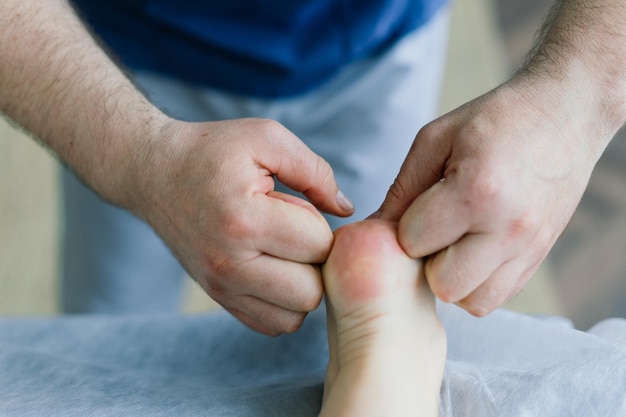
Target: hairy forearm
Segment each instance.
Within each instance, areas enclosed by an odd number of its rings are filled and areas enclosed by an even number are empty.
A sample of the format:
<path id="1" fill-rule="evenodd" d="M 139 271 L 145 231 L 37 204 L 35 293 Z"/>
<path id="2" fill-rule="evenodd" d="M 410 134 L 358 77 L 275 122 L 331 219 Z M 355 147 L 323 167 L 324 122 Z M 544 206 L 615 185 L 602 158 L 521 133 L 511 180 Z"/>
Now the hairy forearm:
<path id="1" fill-rule="evenodd" d="M 588 108 L 590 116 L 596 119 L 606 132 L 603 139 L 607 143 L 626 120 L 626 0 L 558 0 L 553 7 L 538 39 L 537 43 L 520 72 L 536 76 L 546 76 L 570 86 L 575 90 L 565 94 L 565 99 L 584 101 Z"/>
<path id="2" fill-rule="evenodd" d="M 55 152 L 98 192 L 106 198 L 121 205 L 128 205 L 135 162 L 141 155 L 141 150 L 152 132 L 157 132 L 166 118 L 142 96 L 90 36 L 65 0 L 3 0 L 0 6 L 0 111 L 32 133 Z"/>

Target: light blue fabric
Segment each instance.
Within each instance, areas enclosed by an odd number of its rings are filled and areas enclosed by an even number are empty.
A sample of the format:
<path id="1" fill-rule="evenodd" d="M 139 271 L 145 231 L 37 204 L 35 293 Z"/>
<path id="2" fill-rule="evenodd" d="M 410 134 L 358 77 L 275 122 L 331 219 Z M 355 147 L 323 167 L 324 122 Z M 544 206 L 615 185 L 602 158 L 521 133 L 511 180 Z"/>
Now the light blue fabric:
<path id="1" fill-rule="evenodd" d="M 94 316 L 57 319 L 0 319 L 0 416 L 134 416 L 248 416 L 287 417 L 316 415 L 321 400 L 323 375 L 326 360 L 325 333 L 321 316 L 311 318 L 298 334 L 273 339 L 252 332 L 225 313 L 199 316 L 105 317 Z"/>
<path id="2" fill-rule="evenodd" d="M 192 316 L 21 318 L 0 318 L 0 415 L 9 417 L 146 416 L 312 417 L 318 414 L 322 396 L 322 385 L 327 356 L 325 319 L 319 310 L 307 318 L 302 329 L 293 335 L 270 338 L 252 332 L 223 312 Z M 623 336 L 626 332 L 626 320 L 615 319 L 601 323 L 585 334 L 556 320 L 543 320 L 500 310 L 483 319 L 476 319 L 456 307 L 441 305 L 440 312 L 449 340 L 447 365 L 441 392 L 441 417 L 581 417 L 626 415 L 626 348 Z"/>
<path id="3" fill-rule="evenodd" d="M 338 184 L 356 206 L 355 214 L 349 219 L 326 216 L 332 228 L 364 218 L 376 210 L 382 202 L 402 163 L 418 130 L 435 117 L 444 67 L 448 18 L 445 10 L 424 28 L 405 38 L 383 57 L 360 61 L 346 68 L 324 87 L 314 93 L 293 99 L 271 100 L 238 97 L 211 90 L 204 90 L 153 74 L 137 73 L 137 81 L 156 105 L 176 117 L 192 121 L 206 121 L 248 117 L 262 117 L 278 120 L 332 165 Z M 66 170 L 63 174 L 64 196 L 64 266 L 62 299 L 63 311 L 70 313 L 104 313 L 171 312 L 176 310 L 181 297 L 182 269 L 169 251 L 148 227 L 130 214 L 107 204 L 76 179 L 72 173 Z M 286 192 L 290 191 L 278 184 L 276 189 Z"/>
<path id="4" fill-rule="evenodd" d="M 65 313 L 149 313 L 175 311 L 179 308 L 182 297 L 184 270 L 163 242 L 148 225 L 128 212 L 107 203 L 87 187 L 65 167 L 62 171 L 63 199 L 63 239 L 62 252 L 63 268 L 60 292 L 62 308 Z"/>

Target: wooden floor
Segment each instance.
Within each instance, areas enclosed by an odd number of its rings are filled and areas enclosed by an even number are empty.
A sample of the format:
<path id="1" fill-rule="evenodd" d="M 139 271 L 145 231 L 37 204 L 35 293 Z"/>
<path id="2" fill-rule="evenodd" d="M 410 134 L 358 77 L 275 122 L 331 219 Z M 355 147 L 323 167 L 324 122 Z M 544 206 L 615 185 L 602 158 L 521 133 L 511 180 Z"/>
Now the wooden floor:
<path id="1" fill-rule="evenodd" d="M 573 318 L 579 327 L 584 328 L 602 318 L 612 316 L 626 317 L 626 216 L 626 139 L 621 134 L 612 144 L 598 165 L 580 207 L 566 231 L 552 252 L 542 274 L 520 298 L 520 304 L 513 307 L 523 311 L 551 313 L 558 312 Z M 31 140 L 0 122 L 0 314 L 50 314 L 56 312 L 56 294 L 58 235 L 58 192 L 56 178 L 58 166 L 50 155 Z M 448 110 L 486 91 L 505 79 L 506 73 L 517 65 L 528 46 L 546 8 L 547 0 L 458 0 L 454 3 L 450 62 L 442 110 Z M 198 293 L 191 290 L 192 297 L 198 299 Z"/>

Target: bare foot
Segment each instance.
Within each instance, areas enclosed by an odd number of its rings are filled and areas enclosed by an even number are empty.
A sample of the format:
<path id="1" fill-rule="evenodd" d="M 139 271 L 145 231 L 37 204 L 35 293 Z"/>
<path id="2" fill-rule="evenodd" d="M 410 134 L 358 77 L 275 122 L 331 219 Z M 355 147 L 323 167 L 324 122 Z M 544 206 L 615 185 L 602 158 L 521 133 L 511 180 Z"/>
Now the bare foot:
<path id="1" fill-rule="evenodd" d="M 376 220 L 366 220 L 361 222 L 345 226 L 336 231 L 335 243 L 323 272 L 327 301 L 330 359 L 326 377 L 321 417 L 414 416 L 426 416 L 433 417 L 438 415 L 439 394 L 446 354 L 446 337 L 435 310 L 434 298 L 423 275 L 421 262 L 409 258 L 397 243 L 396 234 L 397 224 Z"/>

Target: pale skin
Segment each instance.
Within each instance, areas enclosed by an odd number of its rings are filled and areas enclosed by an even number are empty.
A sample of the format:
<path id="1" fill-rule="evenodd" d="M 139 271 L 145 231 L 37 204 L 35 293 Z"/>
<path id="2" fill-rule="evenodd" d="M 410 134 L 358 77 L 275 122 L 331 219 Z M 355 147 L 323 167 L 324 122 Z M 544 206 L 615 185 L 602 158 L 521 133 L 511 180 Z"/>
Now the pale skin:
<path id="1" fill-rule="evenodd" d="M 352 215 L 353 206 L 339 191 L 330 166 L 279 123 L 269 120 L 251 119 L 206 123 L 185 123 L 167 117 L 145 99 L 92 39 L 64 0 L 3 0 L 0 7 L 0 110 L 31 132 L 52 149 L 96 191 L 108 200 L 129 210 L 150 224 L 169 246 L 191 276 L 217 301 L 241 321 L 257 331 L 270 335 L 296 331 L 307 313 L 319 306 L 324 291 L 318 264 L 326 260 L 333 238 L 330 228 L 318 210 L 341 216 Z M 309 201 L 274 192 L 274 175 L 292 189 L 304 193 Z"/>
<path id="2" fill-rule="evenodd" d="M 446 336 L 435 309 L 435 299 L 425 279 L 421 261 L 413 259 L 406 254 L 397 241 L 397 223 L 378 220 L 367 220 L 337 229 L 335 243 L 323 270 L 326 299 L 330 358 L 325 383 L 321 417 L 381 416 L 434 417 L 438 415 L 439 394 L 446 357 Z"/>
<path id="3" fill-rule="evenodd" d="M 322 276 L 317 264 L 326 261 L 334 236 L 319 211 L 347 217 L 354 209 L 338 189 L 330 166 L 277 121 L 252 119 L 190 124 L 169 118 L 149 103 L 88 34 L 65 0 L 3 0 L 0 4 L 0 110 L 47 145 L 101 196 L 139 216 L 155 229 L 191 275 L 207 293 L 248 326 L 269 336 L 297 330 L 307 313 L 318 306 L 323 293 Z M 542 41 L 527 65 L 511 81 L 428 125 L 421 131 L 380 210 L 379 217 L 399 222 L 399 241 L 404 250 L 415 259 L 429 255 L 424 271 L 432 289 L 442 300 L 457 303 L 476 315 L 486 314 L 517 292 L 526 282 L 564 228 L 578 202 L 598 157 L 626 118 L 625 94 L 626 42 L 626 6 L 622 0 L 563 0 L 555 11 Z M 309 202 L 273 192 L 274 176 L 296 191 L 303 191 Z"/>
<path id="4" fill-rule="evenodd" d="M 568 223 L 584 191 L 594 167 L 609 142 L 626 120 L 626 2 L 622 0 L 563 0 L 556 3 L 535 49 L 530 55 L 528 62 L 510 81 L 432 122 L 419 132 L 403 165 L 382 206 L 374 217 L 399 221 L 399 242 L 409 255 L 416 258 L 428 257 L 425 266 L 426 276 L 435 295 L 443 301 L 458 304 L 474 315 L 484 316 L 517 294 L 532 276 Z"/>

